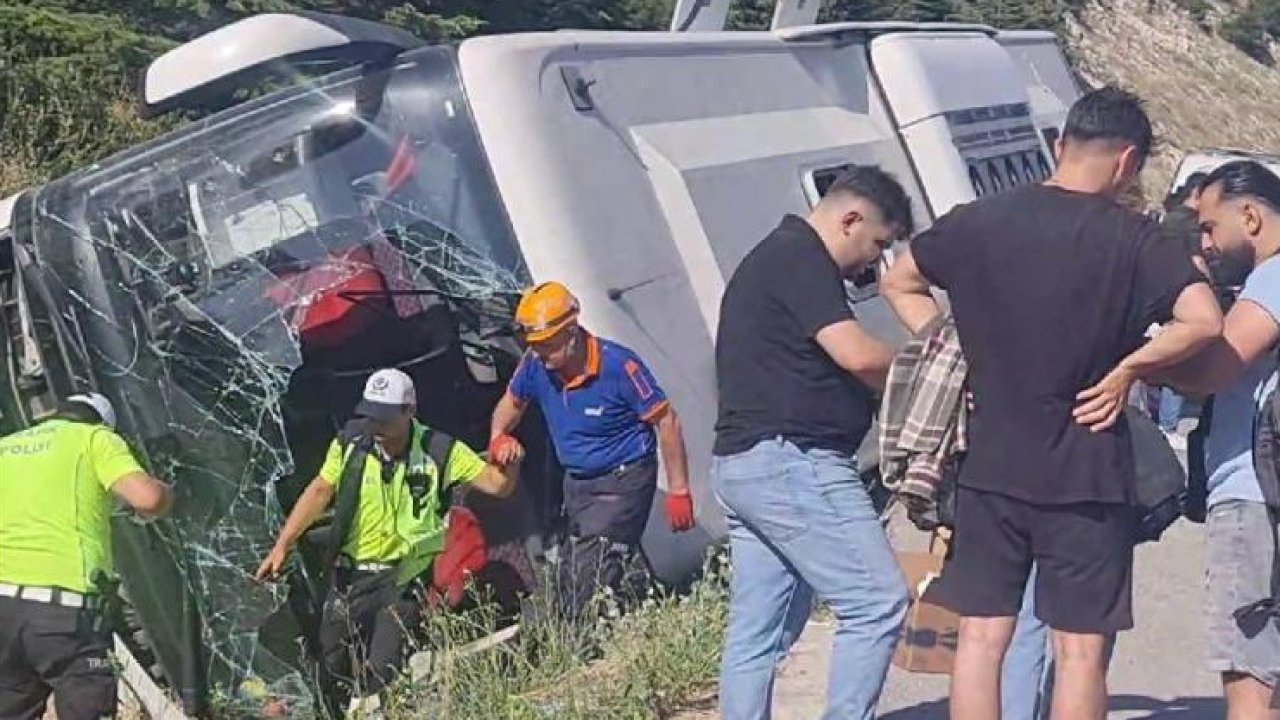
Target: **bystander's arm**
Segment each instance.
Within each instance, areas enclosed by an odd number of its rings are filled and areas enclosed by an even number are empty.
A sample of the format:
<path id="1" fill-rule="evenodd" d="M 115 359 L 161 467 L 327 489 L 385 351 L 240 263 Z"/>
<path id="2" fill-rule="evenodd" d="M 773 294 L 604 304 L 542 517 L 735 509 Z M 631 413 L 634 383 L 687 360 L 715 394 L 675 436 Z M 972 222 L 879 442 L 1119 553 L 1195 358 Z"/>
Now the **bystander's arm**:
<path id="1" fill-rule="evenodd" d="M 1159 334 L 1127 357 L 1099 383 L 1080 393 L 1074 415 L 1077 422 L 1095 432 L 1105 431 L 1113 425 L 1123 410 L 1134 381 L 1141 377 L 1149 377 L 1192 356 L 1221 336 L 1223 328 L 1221 309 L 1208 283 L 1196 282 L 1183 289 L 1174 304 L 1172 312 L 1173 319 Z"/>
<path id="2" fill-rule="evenodd" d="M 688 494 L 689 490 L 688 464 L 686 447 L 683 439 L 681 423 L 677 413 L 670 405 L 666 405 L 656 418 L 649 420 L 655 427 L 666 473 L 669 493 L 681 495 Z"/>
<path id="3" fill-rule="evenodd" d="M 893 352 L 889 347 L 867 332 L 854 320 L 843 320 L 823 327 L 816 334 L 817 342 L 839 367 L 857 378 L 865 385 L 877 393 L 884 389 L 888 371 L 893 359 Z"/>
<path id="4" fill-rule="evenodd" d="M 256 579 L 261 581 L 279 576 L 289 552 L 300 537 L 321 515 L 333 499 L 335 492 L 335 487 L 323 477 L 316 477 L 308 486 L 295 503 L 274 546 L 255 574 Z"/>
<path id="5" fill-rule="evenodd" d="M 1154 381 L 1170 385 L 1187 394 L 1205 396 L 1220 392 L 1236 381 L 1250 365 L 1272 349 L 1280 340 L 1280 326 L 1269 312 L 1253 301 L 1243 300 L 1235 304 L 1225 318 L 1223 334 L 1192 357 L 1174 366 L 1160 370 L 1151 376 Z"/>
<path id="6" fill-rule="evenodd" d="M 880 293 L 906 328 L 913 334 L 919 332 L 940 314 L 940 309 L 930 290 L 930 284 L 921 271 L 910 249 L 896 257 L 893 264 L 880 282 Z"/>
<path id="7" fill-rule="evenodd" d="M 172 508 L 173 500 L 173 492 L 169 486 L 143 472 L 130 472 L 121 477 L 111 486 L 112 492 L 139 514 L 149 518 L 159 518 L 168 515 Z"/>
<path id="8" fill-rule="evenodd" d="M 696 526 L 696 521 L 688 474 L 687 452 L 678 415 L 668 402 L 664 400 L 644 417 L 645 421 L 655 426 L 659 446 L 667 478 L 667 493 L 665 508 L 672 529 L 677 532 L 686 532 Z"/>
<path id="9" fill-rule="evenodd" d="M 490 460 L 504 470 L 518 464 L 524 458 L 524 449 L 510 433 L 517 427 L 527 406 L 527 402 L 517 397 L 509 388 L 496 405 L 491 418 L 491 429 L 488 450 Z"/>
<path id="10" fill-rule="evenodd" d="M 511 433 L 519 423 L 525 410 L 527 403 L 518 398 L 508 390 L 499 401 L 492 413 L 490 439 L 492 440 L 501 436 Z"/>

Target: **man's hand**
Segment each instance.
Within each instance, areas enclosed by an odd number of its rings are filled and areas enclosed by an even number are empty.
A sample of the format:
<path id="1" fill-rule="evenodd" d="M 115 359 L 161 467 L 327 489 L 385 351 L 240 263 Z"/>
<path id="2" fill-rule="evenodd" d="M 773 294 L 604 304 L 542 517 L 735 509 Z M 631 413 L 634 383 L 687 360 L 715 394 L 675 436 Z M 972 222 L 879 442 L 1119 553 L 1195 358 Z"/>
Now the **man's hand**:
<path id="1" fill-rule="evenodd" d="M 683 532 L 692 529 L 696 523 L 691 495 L 687 489 L 681 493 L 668 493 L 665 505 L 667 515 L 672 529 L 677 532 Z"/>
<path id="2" fill-rule="evenodd" d="M 328 506 L 335 494 L 335 487 L 327 482 L 323 477 L 316 477 L 303 492 L 295 504 L 287 519 L 274 546 L 255 574 L 255 579 L 261 582 L 279 577 L 290 549 L 307 528 L 315 522 Z"/>
<path id="3" fill-rule="evenodd" d="M 1123 364 L 1113 370 L 1096 385 L 1079 393 L 1076 398 L 1078 403 L 1073 412 L 1074 418 L 1078 423 L 1087 427 L 1094 433 L 1103 432 L 1114 425 L 1127 403 L 1131 388 L 1136 379 L 1136 374 Z"/>
<path id="4" fill-rule="evenodd" d="M 518 440 L 509 434 L 504 433 L 494 437 L 490 442 L 488 448 L 489 459 L 500 467 L 504 467 L 521 462 L 525 455 L 524 449 Z"/>
<path id="5" fill-rule="evenodd" d="M 277 578 L 281 573 L 289 552 L 288 548 L 277 543 L 263 561 L 255 574 L 255 581 L 264 582 Z"/>

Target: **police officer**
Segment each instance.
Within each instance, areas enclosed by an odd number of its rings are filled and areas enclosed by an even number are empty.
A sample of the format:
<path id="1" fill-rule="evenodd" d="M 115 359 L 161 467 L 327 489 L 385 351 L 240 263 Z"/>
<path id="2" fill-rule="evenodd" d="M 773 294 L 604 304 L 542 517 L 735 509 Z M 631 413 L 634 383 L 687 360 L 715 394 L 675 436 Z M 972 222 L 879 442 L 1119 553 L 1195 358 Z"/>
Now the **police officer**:
<path id="1" fill-rule="evenodd" d="M 103 590 L 113 573 L 110 519 L 115 495 L 142 515 L 155 517 L 167 514 L 172 502 L 171 490 L 145 472 L 115 429 L 116 414 L 109 400 L 95 393 L 68 397 L 53 418 L 0 440 L 0 720 L 33 720 L 43 716 L 51 693 L 59 720 L 95 720 L 116 715 L 117 683 L 109 661 L 110 633 L 103 621 Z"/>
<path id="2" fill-rule="evenodd" d="M 342 485 L 347 482 L 360 483 L 351 526 L 339 529 L 341 549 L 331 594 L 324 607 L 319 640 L 328 671 L 342 686 L 343 693 L 375 697 L 398 673 L 404 662 L 408 636 L 421 623 L 423 575 L 443 546 L 449 490 L 463 483 L 492 496 L 507 497 L 514 493 L 520 455 L 510 457 L 502 469 L 488 464 L 463 443 L 448 439 L 439 461 L 434 456 L 432 437 L 447 437 L 416 420 L 416 394 L 412 378 L 397 369 L 382 369 L 369 377 L 355 418 L 331 444 L 321 470 L 295 504 L 275 544 L 255 575 L 261 581 L 278 576 L 292 547 L 338 495 L 340 516 Z"/>
<path id="3" fill-rule="evenodd" d="M 531 402 L 537 404 L 546 420 L 558 458 L 565 468 L 564 503 L 569 525 L 568 557 L 560 557 L 562 609 L 573 615 L 581 612 L 600 584 L 618 591 L 637 588 L 631 584 L 637 570 L 640 542 L 652 505 L 658 473 L 656 452 L 660 447 L 668 476 L 667 516 L 673 530 L 686 531 L 695 525 L 684 444 L 677 414 L 645 364 L 634 352 L 616 343 L 592 335 L 578 324 L 579 302 L 561 282 L 547 282 L 527 291 L 517 307 L 516 320 L 529 348 L 492 415 L 490 456 L 501 462 L 522 455 L 520 443 L 510 435 Z"/>

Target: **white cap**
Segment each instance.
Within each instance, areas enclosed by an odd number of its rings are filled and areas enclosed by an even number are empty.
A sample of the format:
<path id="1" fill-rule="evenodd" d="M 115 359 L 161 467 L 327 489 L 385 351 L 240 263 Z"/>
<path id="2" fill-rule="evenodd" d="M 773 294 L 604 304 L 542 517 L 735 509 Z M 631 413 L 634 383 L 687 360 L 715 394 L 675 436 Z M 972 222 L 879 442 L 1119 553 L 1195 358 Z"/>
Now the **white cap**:
<path id="1" fill-rule="evenodd" d="M 93 408 L 105 424 L 112 429 L 116 429 L 117 418 L 114 408 L 109 399 L 98 393 L 90 393 L 73 395 L 67 398 L 66 402 L 83 404 Z"/>
<path id="2" fill-rule="evenodd" d="M 365 385 L 362 400 L 357 406 L 355 414 L 381 421 L 390 420 L 401 414 L 407 406 L 416 405 L 416 394 L 413 381 L 406 373 L 396 369 L 382 369 L 371 375 Z"/>

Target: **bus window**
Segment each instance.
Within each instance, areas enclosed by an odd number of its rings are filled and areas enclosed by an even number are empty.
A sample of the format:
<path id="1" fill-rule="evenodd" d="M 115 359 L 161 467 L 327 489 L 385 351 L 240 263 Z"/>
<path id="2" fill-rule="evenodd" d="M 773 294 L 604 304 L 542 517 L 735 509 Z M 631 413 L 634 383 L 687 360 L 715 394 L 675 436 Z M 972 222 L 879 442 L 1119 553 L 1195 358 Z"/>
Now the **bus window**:
<path id="1" fill-rule="evenodd" d="M 814 184 L 819 196 L 823 196 L 838 177 L 854 167 L 851 163 L 814 171 Z"/>

